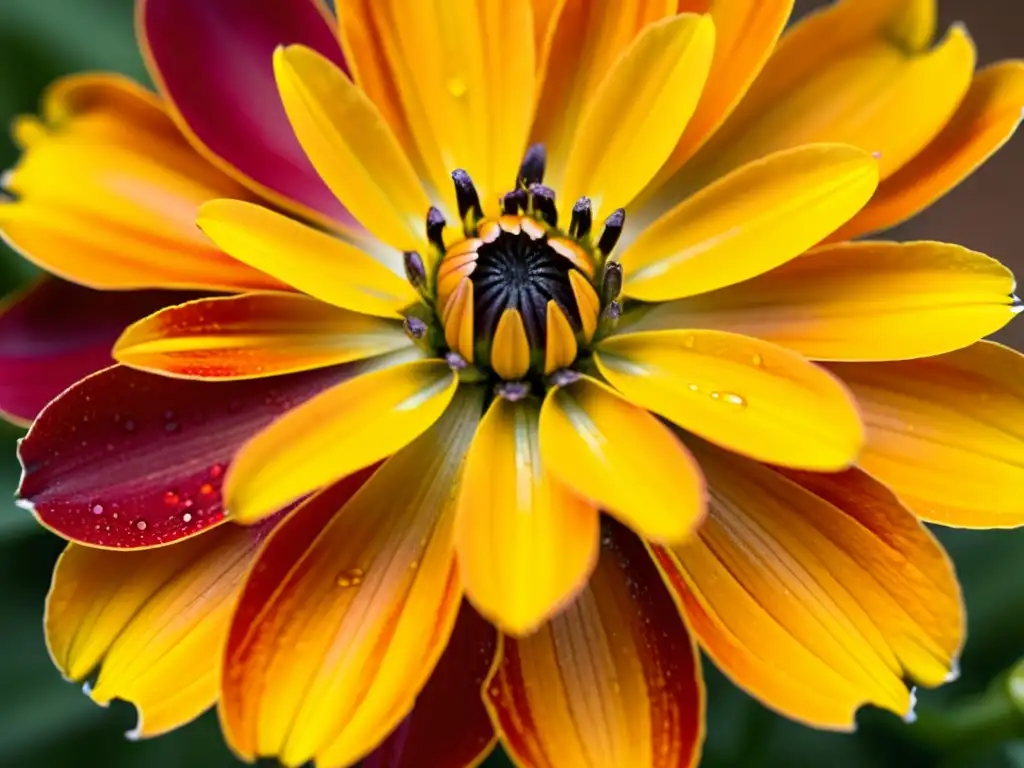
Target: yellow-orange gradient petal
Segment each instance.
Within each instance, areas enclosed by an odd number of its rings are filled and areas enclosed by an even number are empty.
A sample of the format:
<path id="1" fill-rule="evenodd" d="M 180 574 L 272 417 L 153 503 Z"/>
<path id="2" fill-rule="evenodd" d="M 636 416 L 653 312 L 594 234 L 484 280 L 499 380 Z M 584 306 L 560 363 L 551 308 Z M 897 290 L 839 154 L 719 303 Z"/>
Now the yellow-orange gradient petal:
<path id="1" fill-rule="evenodd" d="M 887 178 L 932 140 L 953 114 L 969 87 L 975 62 L 975 49 L 964 27 L 957 25 L 931 50 L 935 0 L 844 0 L 808 18 L 785 35 L 747 96 L 719 132 L 694 161 L 694 176 L 707 180 L 772 152 L 812 142 L 843 142 L 880 154 L 881 178 Z"/>
<path id="2" fill-rule="evenodd" d="M 655 189 L 682 167 L 714 132 L 737 105 L 765 64 L 792 12 L 793 0 L 722 0 L 694 2 L 682 0 L 680 10 L 685 11 L 708 12 L 714 23 L 716 35 L 712 65 L 696 109 L 670 157 L 649 187 Z"/>
<path id="3" fill-rule="evenodd" d="M 881 184 L 868 205 L 829 239 L 850 239 L 897 225 L 925 209 L 956 186 L 1008 141 L 1021 121 L 1024 110 L 1024 61 L 1005 61 L 983 69 L 974 77 L 967 95 L 943 130 L 916 156 Z"/>
<path id="4" fill-rule="evenodd" d="M 230 743 L 241 757 L 276 756 L 286 765 L 299 766 L 313 759 L 323 768 L 354 765 L 381 742 L 408 713 L 442 653 L 452 631 L 461 600 L 453 542 L 454 497 L 452 491 L 483 406 L 483 389 L 463 388 L 447 413 L 429 430 L 382 465 L 352 497 L 346 481 L 315 496 L 289 517 L 264 549 L 243 590 L 228 640 L 223 675 L 222 721 Z"/>
<path id="5" fill-rule="evenodd" d="M 44 96 L 44 118 L 23 117 L 15 121 L 13 132 L 24 153 L 14 168 L 3 179 L 2 186 L 16 198 L 0 202 L 0 229 L 5 240 L 27 258 L 52 273 L 78 283 L 99 289 L 196 288 L 211 290 L 273 289 L 281 286 L 276 280 L 222 254 L 195 227 L 196 210 L 204 201 L 218 197 L 250 197 L 248 192 L 195 153 L 181 136 L 155 96 L 121 75 L 79 75 L 59 80 Z"/>
<path id="6" fill-rule="evenodd" d="M 545 468 L 574 491 L 617 517 L 645 538 L 663 542 L 679 542 L 686 538 L 703 517 L 706 502 L 703 476 L 689 451 L 671 431 L 647 411 L 626 401 L 605 385 L 588 376 L 571 384 L 550 389 L 542 407 L 539 426 L 541 455 Z"/>
<path id="7" fill-rule="evenodd" d="M 452 400 L 459 380 L 444 361 L 421 360 L 397 365 L 359 375 L 290 410 L 241 448 L 225 479 L 224 502 L 229 515 L 241 522 L 252 523 L 306 494 L 384 458 L 408 444 L 437 421 Z"/>
<path id="8" fill-rule="evenodd" d="M 584 194 L 591 199 L 595 218 L 627 205 L 651 180 L 671 154 L 696 107 L 710 66 L 715 46 L 715 28 L 710 16 L 681 14 L 647 26 L 623 52 L 582 112 L 568 157 L 564 181 L 559 188 L 567 207 Z"/>
<path id="9" fill-rule="evenodd" d="M 676 206 L 642 232 L 620 257 L 624 270 L 624 293 L 644 301 L 663 301 L 702 293 L 748 279 L 782 264 L 820 241 L 857 212 L 869 200 L 877 185 L 877 163 L 868 153 L 846 145 L 812 145 L 781 152 L 741 168 Z"/>
<path id="10" fill-rule="evenodd" d="M 342 203 L 363 226 L 379 239 L 398 250 L 418 250 L 425 241 L 424 221 L 430 202 L 399 142 L 373 102 L 334 64 L 313 50 L 300 45 L 277 49 L 274 55 L 274 65 L 279 91 L 291 124 L 301 145 L 319 174 Z"/>
<path id="11" fill-rule="evenodd" d="M 556 14 L 546 57 L 542 62 L 542 81 L 538 90 L 537 110 L 531 136 L 533 141 L 546 144 L 548 163 L 544 181 L 555 189 L 561 189 L 569 154 L 572 149 L 575 130 L 586 107 L 619 57 L 645 26 L 677 14 L 677 0 L 609 0 L 599 3 L 588 0 L 562 0 Z"/>
<path id="12" fill-rule="evenodd" d="M 263 377 L 329 366 L 389 353 L 413 345 L 400 322 L 347 311 L 299 294 L 256 293 L 237 296 L 202 299 L 164 309 L 128 327 L 118 340 L 112 353 L 118 362 L 142 370 L 180 377 L 226 380 Z"/>
<path id="13" fill-rule="evenodd" d="M 598 556 L 598 510 L 561 484 L 542 464 L 538 435 L 540 403 L 531 398 L 513 403 L 500 397 L 493 401 L 472 442 L 460 484 L 456 528 L 459 564 L 468 597 L 480 612 L 504 631 L 517 635 L 531 632 L 568 603 L 584 584 Z"/>
<path id="14" fill-rule="evenodd" d="M 518 765 L 527 768 L 691 768 L 699 762 L 703 738 L 704 702 L 703 682 L 696 650 L 679 613 L 641 542 L 622 526 L 606 521 L 601 556 L 590 581 L 571 606 L 528 638 L 504 638 L 502 657 L 486 687 L 486 700 L 504 744 Z"/>
<path id="15" fill-rule="evenodd" d="M 1009 271 L 995 260 L 959 246 L 933 242 L 896 243 L 862 242 L 823 246 L 756 278 L 712 292 L 639 310 L 637 323 L 628 325 L 629 330 L 709 328 L 755 336 L 819 360 L 871 361 L 907 359 L 939 354 L 969 345 L 1004 326 L 1017 312 L 1013 299 L 1014 279 Z"/>
<path id="16" fill-rule="evenodd" d="M 868 441 L 860 457 L 860 466 L 890 487 L 920 518 L 948 525 L 976 528 L 1016 527 L 1024 521 L 1024 355 L 992 342 L 981 342 L 939 357 L 903 362 L 829 366 L 846 382 L 856 396 L 866 424 Z"/>
<path id="17" fill-rule="evenodd" d="M 211 239 L 238 260 L 277 278 L 282 282 L 325 302 L 361 313 L 385 317 L 396 317 L 400 310 L 417 301 L 418 297 L 408 282 L 383 263 L 355 245 L 258 205 L 234 200 L 216 200 L 206 204 L 200 209 L 198 224 Z"/>
<path id="18" fill-rule="evenodd" d="M 413 122 L 414 133 L 425 132 L 422 146 L 436 143 L 446 170 L 466 169 L 475 182 L 486 213 L 497 214 L 500 195 L 512 188 L 527 145 L 535 98 L 535 38 L 531 2 L 479 2 L 475 0 L 451 0 L 409 3 L 404 0 L 388 0 L 400 55 L 408 60 L 408 77 L 399 81 L 400 88 L 415 90 L 419 102 L 425 105 L 426 123 Z"/>
<path id="19" fill-rule="evenodd" d="M 601 374 L 629 400 L 672 421 L 687 430 L 738 453 L 779 465 L 831 472 L 852 465 L 864 442 L 864 431 L 852 396 L 835 377 L 792 351 L 755 338 L 714 330 L 682 331 L 649 331 L 613 337 L 601 342 L 594 356 Z"/>
<path id="20" fill-rule="evenodd" d="M 131 737 L 154 737 L 190 721 L 214 704 L 218 694 L 218 649 L 223 645 L 242 578 L 265 532 L 265 526 L 256 529 L 225 525 L 199 536 L 164 547 L 138 552 L 117 552 L 70 544 L 58 561 L 47 601 L 45 624 L 47 644 L 55 664 L 67 678 L 80 682 L 99 666 L 100 674 L 88 694 L 103 706 L 116 697 L 136 705 L 140 720 Z"/>
<path id="21" fill-rule="evenodd" d="M 518 309 L 504 309 L 494 333 L 491 352 L 491 366 L 496 373 L 505 380 L 518 380 L 527 373 L 530 363 L 530 347 L 521 314 Z"/>
<path id="22" fill-rule="evenodd" d="M 708 518 L 694 541 L 668 550 L 654 549 L 698 640 L 720 669 L 763 702 L 787 716 L 822 728 L 853 729 L 855 712 L 863 704 L 874 704 L 906 716 L 912 711 L 912 698 L 904 679 L 935 687 L 949 678 L 964 637 L 964 618 L 958 586 L 950 563 L 936 540 L 884 487 L 857 469 L 838 474 L 782 473 L 713 448 L 692 446 L 708 479 L 711 500 Z"/>

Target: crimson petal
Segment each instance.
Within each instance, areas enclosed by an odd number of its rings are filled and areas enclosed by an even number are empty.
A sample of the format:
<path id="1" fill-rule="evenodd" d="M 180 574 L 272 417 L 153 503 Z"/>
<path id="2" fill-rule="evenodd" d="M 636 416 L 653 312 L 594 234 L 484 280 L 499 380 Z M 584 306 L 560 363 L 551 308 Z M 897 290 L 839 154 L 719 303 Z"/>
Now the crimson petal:
<path id="1" fill-rule="evenodd" d="M 294 136 L 279 97 L 272 66 L 272 53 L 280 45 L 301 44 L 316 50 L 347 71 L 333 23 L 317 0 L 138 0 L 137 13 L 139 36 L 154 79 L 168 98 L 185 133 L 228 169 L 238 171 L 251 188 L 285 207 L 292 201 L 330 220 L 352 225 L 353 219 L 322 182 Z"/>
<path id="2" fill-rule="evenodd" d="M 95 374 L 71 388 L 44 409 L 18 448 L 24 471 L 18 495 L 43 524 L 67 539 L 94 546 L 121 549 L 143 548 L 169 543 L 198 533 L 224 520 L 221 485 L 227 466 L 241 444 L 287 410 L 353 374 L 359 367 L 358 363 L 285 376 L 237 382 L 202 382 L 171 379 L 116 366 Z"/>
<path id="3" fill-rule="evenodd" d="M 364 768 L 461 768 L 478 764 L 480 759 L 491 750 L 495 742 L 494 731 L 481 697 L 481 690 L 492 665 L 498 642 L 496 630 L 474 610 L 468 602 L 463 602 L 452 636 L 431 677 L 417 699 L 415 708 L 387 739 L 362 764 Z"/>
<path id="4" fill-rule="evenodd" d="M 11 297 L 0 308 L 0 412 L 18 422 L 31 422 L 48 402 L 79 380 L 112 364 L 111 348 L 126 326 L 160 309 L 194 298 L 191 293 L 156 291 L 104 292 L 89 289 L 54 278 L 44 278 L 17 296 Z"/>

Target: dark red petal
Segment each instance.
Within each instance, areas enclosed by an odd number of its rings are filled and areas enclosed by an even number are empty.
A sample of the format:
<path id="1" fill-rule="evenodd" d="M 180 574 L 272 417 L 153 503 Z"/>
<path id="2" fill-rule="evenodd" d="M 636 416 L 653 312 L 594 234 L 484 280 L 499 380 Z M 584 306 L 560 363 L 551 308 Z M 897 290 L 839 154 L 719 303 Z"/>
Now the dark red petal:
<path id="1" fill-rule="evenodd" d="M 54 278 L 44 278 L 20 294 L 9 298 L 0 308 L 0 412 L 19 421 L 31 421 L 47 403 L 78 380 L 112 364 L 111 347 L 126 326 L 162 308 L 194 298 L 191 294 L 158 291 L 105 292 L 92 290 Z"/>
<path id="2" fill-rule="evenodd" d="M 254 190 L 268 195 L 280 204 L 292 200 L 335 221 L 353 223 L 352 218 L 322 182 L 294 136 L 279 97 L 272 66 L 272 54 L 279 45 L 302 44 L 317 51 L 348 71 L 332 24 L 317 0 L 139 0 L 137 8 L 139 35 L 155 81 L 172 104 L 188 134 L 216 156 L 259 186 Z"/>
<path id="3" fill-rule="evenodd" d="M 417 699 L 414 710 L 378 748 L 363 761 L 363 768 L 463 768 L 474 764 L 492 748 L 496 737 L 481 696 L 481 690 L 491 667 L 497 647 L 497 631 L 464 601 L 454 630 L 445 651 L 427 684 Z"/>
<path id="4" fill-rule="evenodd" d="M 243 442 L 284 412 L 347 377 L 353 366 L 339 366 L 301 374 L 235 382 L 200 382 L 166 378 L 118 366 L 96 373 L 65 392 L 45 408 L 18 449 L 24 472 L 19 495 L 45 525 L 70 540 L 109 548 L 143 548 L 171 542 L 197 533 L 225 519 L 220 488 L 228 464 Z"/>

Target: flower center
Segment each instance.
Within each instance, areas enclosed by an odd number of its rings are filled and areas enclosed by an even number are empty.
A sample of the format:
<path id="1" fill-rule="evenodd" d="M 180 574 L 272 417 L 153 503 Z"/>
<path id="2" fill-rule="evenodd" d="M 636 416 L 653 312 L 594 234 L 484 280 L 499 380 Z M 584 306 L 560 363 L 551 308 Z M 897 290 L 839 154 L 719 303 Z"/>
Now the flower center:
<path id="1" fill-rule="evenodd" d="M 601 239 L 595 244 L 591 240 L 592 215 L 590 201 L 583 197 L 575 204 L 567 231 L 559 228 L 554 192 L 540 183 L 544 172 L 544 148 L 537 146 L 529 150 L 520 170 L 517 188 L 501 198 L 502 215 L 486 219 L 469 175 L 459 169 L 452 174 L 465 237 L 446 246 L 442 232 L 447 222 L 436 208 L 427 215 L 427 236 L 441 258 L 431 280 L 418 254 L 406 254 L 406 273 L 433 306 L 436 334 L 433 347 L 446 347 L 449 362 L 511 383 L 568 369 L 592 342 L 604 316 L 609 322 L 617 318 L 621 271 L 619 264 L 605 261 L 621 232 L 625 214 L 618 210 L 607 219 Z M 425 323 L 416 320 L 411 329 L 419 339 L 429 332 Z"/>

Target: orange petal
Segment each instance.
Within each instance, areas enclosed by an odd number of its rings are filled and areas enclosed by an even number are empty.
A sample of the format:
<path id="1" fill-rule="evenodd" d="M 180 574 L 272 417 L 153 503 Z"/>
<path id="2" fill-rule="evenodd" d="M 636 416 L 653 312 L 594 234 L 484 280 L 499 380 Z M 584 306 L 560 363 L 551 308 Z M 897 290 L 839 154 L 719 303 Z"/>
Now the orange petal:
<path id="1" fill-rule="evenodd" d="M 459 563 L 468 596 L 481 613 L 507 632 L 521 635 L 534 630 L 569 602 L 586 581 L 596 559 L 598 546 L 598 511 L 555 480 L 542 464 L 538 437 L 539 403 L 529 398 L 515 403 L 499 397 L 493 401 L 473 440 L 460 484 L 456 529 Z"/>
<path id="2" fill-rule="evenodd" d="M 3 186 L 17 197 L 16 201 L 0 202 L 0 229 L 5 240 L 30 260 L 52 273 L 86 286 L 103 289 L 124 289 L 157 287 L 220 290 L 272 289 L 282 287 L 278 281 L 222 254 L 195 228 L 196 209 L 208 199 L 220 197 L 249 198 L 248 192 L 195 153 L 179 133 L 156 97 L 125 77 L 103 74 L 74 76 L 57 81 L 44 98 L 44 118 L 24 117 L 15 123 L 15 135 L 25 149 L 18 163 L 4 178 Z"/>
<path id="3" fill-rule="evenodd" d="M 979 342 L 969 347 L 939 357 L 903 362 L 830 366 L 848 385 L 856 397 L 867 427 L 867 443 L 860 457 L 860 466 L 891 488 L 920 518 L 948 525 L 976 528 L 1016 527 L 1024 521 L 1024 355 L 992 342 Z"/>
<path id="4" fill-rule="evenodd" d="M 1005 61 L 982 70 L 974 78 L 966 96 L 942 131 L 916 156 L 881 184 L 869 204 L 829 239 L 835 240 L 850 239 L 894 226 L 912 217 L 932 204 L 960 183 L 1010 139 L 1020 122 L 1024 108 L 1024 61 Z"/>
<path id="5" fill-rule="evenodd" d="M 496 739 L 489 715 L 481 699 L 481 691 L 493 664 L 499 641 L 498 632 L 464 600 L 452 634 L 428 682 L 418 696 L 413 711 L 377 750 L 363 761 L 362 768 L 466 768 L 479 765 L 495 745 Z"/>
<path id="6" fill-rule="evenodd" d="M 655 768 L 691 768 L 699 762 L 704 728 L 704 688 L 696 649 L 679 614 L 641 542 L 621 526 L 607 522 L 601 556 L 590 581 L 570 607 L 528 638 L 504 638 L 503 653 L 486 690 L 486 699 L 505 747 L 522 768 L 614 768 L 648 766 Z"/>
<path id="7" fill-rule="evenodd" d="M 255 293 L 237 296 L 202 299 L 167 308 L 130 326 L 117 341 L 113 352 L 117 361 L 138 369 L 186 378 L 229 379 L 256 378 L 329 366 L 384 354 L 411 346 L 411 341 L 399 323 L 343 310 L 305 296 L 279 293 Z"/>
<path id="8" fill-rule="evenodd" d="M 572 149 L 575 130 L 586 107 L 623 51 L 646 26 L 676 14 L 676 0 L 607 0 L 599 4 L 589 0 L 563 0 L 549 31 L 548 55 L 542 61 L 541 86 L 538 90 L 537 109 L 532 131 L 532 141 L 544 143 L 547 150 L 547 168 L 544 182 L 555 189 L 561 189 L 569 154 Z M 568 200 L 564 203 L 571 206 L 574 201 Z"/>
<path id="9" fill-rule="evenodd" d="M 714 23 L 716 35 L 713 62 L 698 105 L 676 147 L 649 188 L 655 189 L 682 167 L 717 129 L 737 105 L 765 64 L 792 12 L 793 0 L 717 0 L 710 3 L 683 2 L 680 11 L 691 10 L 690 5 L 708 5 L 708 9 L 693 8 L 694 12 L 708 12 Z"/>
<path id="10" fill-rule="evenodd" d="M 777 471 L 706 446 L 693 446 L 711 487 L 709 517 L 693 542 L 655 553 L 701 645 L 722 670 L 761 701 L 789 717 L 819 727 L 853 729 L 856 710 L 866 702 L 909 716 L 913 700 L 903 680 L 909 678 L 929 687 L 939 685 L 950 677 L 966 631 L 960 595 L 950 561 L 928 531 L 884 487 L 856 469 L 831 475 Z"/>
<path id="11" fill-rule="evenodd" d="M 300 765 L 314 759 L 322 768 L 353 765 L 377 746 L 407 715 L 441 655 L 451 634 L 461 600 L 453 546 L 453 487 L 482 410 L 483 390 L 466 388 L 432 429 L 388 460 L 353 496 L 349 480 L 326 490 L 298 508 L 269 541 L 245 585 L 230 630 L 223 669 L 221 715 L 228 741 L 241 757 L 276 756 L 286 765 Z"/>
<path id="12" fill-rule="evenodd" d="M 812 359 L 859 361 L 906 359 L 939 354 L 971 344 L 1004 326 L 1018 312 L 1013 300 L 1014 280 L 1012 274 L 995 260 L 958 246 L 932 242 L 902 243 L 862 242 L 823 246 L 751 280 L 694 297 L 653 306 L 632 325 L 619 324 L 621 329 L 637 330 L 709 328 L 751 335 L 794 350 Z"/>
<path id="13" fill-rule="evenodd" d="M 531 359 L 531 351 L 521 314 L 518 310 L 509 308 L 502 313 L 494 333 L 491 352 L 491 368 L 504 380 L 516 380 L 522 378 L 528 371 Z"/>
<path id="14" fill-rule="evenodd" d="M 975 49 L 965 29 L 958 24 L 932 49 L 935 0 L 844 0 L 803 20 L 785 35 L 747 96 L 694 162 L 693 175 L 707 180 L 772 152 L 812 142 L 842 142 L 879 154 L 882 179 L 888 177 L 929 143 L 949 120 L 969 87 L 975 61 Z"/>
<path id="15" fill-rule="evenodd" d="M 810 145 L 774 154 L 740 168 L 672 208 L 641 233 L 619 257 L 624 270 L 624 294 L 645 301 L 663 301 L 695 295 L 746 280 L 788 261 L 820 241 L 857 212 L 869 200 L 877 185 L 877 162 L 866 153 L 846 145 Z"/>
<path id="16" fill-rule="evenodd" d="M 546 312 L 546 339 L 544 372 L 548 374 L 571 365 L 576 359 L 578 348 L 575 334 L 562 308 L 553 299 L 548 301 Z"/>
<path id="17" fill-rule="evenodd" d="M 547 469 L 575 492 L 616 516 L 644 537 L 658 541 L 678 542 L 686 538 L 703 516 L 706 502 L 703 477 L 693 457 L 677 437 L 656 418 L 645 410 L 629 403 L 605 385 L 592 378 L 584 377 L 574 383 L 549 390 L 542 407 L 540 419 L 540 443 L 542 459 Z"/>
<path id="18" fill-rule="evenodd" d="M 459 379 L 442 360 L 419 360 L 360 375 L 324 392 L 287 413 L 246 443 L 240 450 L 224 482 L 225 506 L 231 516 L 242 522 L 254 522 L 302 496 L 384 458 L 408 444 L 440 418 L 455 394 Z"/>
<path id="19" fill-rule="evenodd" d="M 228 524 L 183 542 L 143 552 L 115 552 L 70 544 L 58 561 L 46 605 L 45 625 L 48 648 L 56 665 L 67 678 L 77 681 L 87 678 L 95 667 L 102 666 L 97 680 L 87 693 L 103 706 L 116 697 L 130 702 L 138 709 L 139 721 L 131 736 L 138 738 L 158 735 L 190 721 L 214 704 L 218 694 L 216 650 L 225 640 L 240 581 L 268 527 L 252 529 Z"/>
<path id="20" fill-rule="evenodd" d="M 864 439 L 863 428 L 852 397 L 839 381 L 798 354 L 758 339 L 720 331 L 697 330 L 689 331 L 649 331 L 612 337 L 601 342 L 594 357 L 603 376 L 632 402 L 669 419 L 685 429 L 739 453 L 780 465 L 824 471 L 843 469 L 855 461 Z"/>

